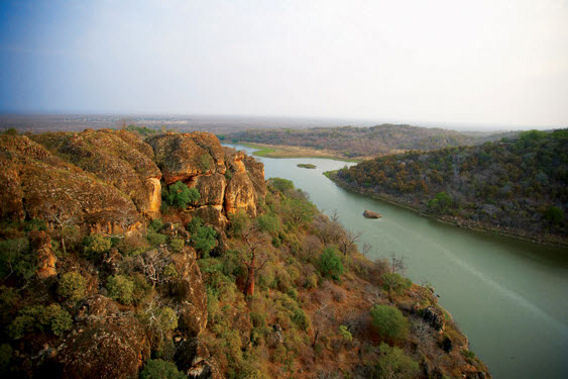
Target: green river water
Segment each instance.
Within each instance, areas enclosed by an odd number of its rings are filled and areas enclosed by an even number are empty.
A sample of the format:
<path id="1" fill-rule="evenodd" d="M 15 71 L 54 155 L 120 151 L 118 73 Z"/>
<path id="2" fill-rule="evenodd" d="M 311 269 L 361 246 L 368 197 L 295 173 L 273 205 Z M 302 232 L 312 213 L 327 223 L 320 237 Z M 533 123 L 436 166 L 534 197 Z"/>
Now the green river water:
<path id="1" fill-rule="evenodd" d="M 407 267 L 406 275 L 419 284 L 430 283 L 440 297 L 439 301 L 453 316 L 461 330 L 468 336 L 471 348 L 488 366 L 495 378 L 568 378 L 568 249 L 546 247 L 486 233 L 468 231 L 423 217 L 409 210 L 343 190 L 325 177 L 322 172 L 342 168 L 346 162 L 323 159 L 273 159 L 256 157 L 265 164 L 265 177 L 280 177 L 292 180 L 297 187 L 308 193 L 311 200 L 325 213 L 336 210 L 342 223 L 347 229 L 363 233 L 358 244 L 369 243 L 373 248 L 368 258 L 403 256 Z M 363 219 L 362 212 L 366 209 L 377 211 L 384 216 L 378 220 Z M 298 168 L 297 163 L 313 163 L 317 169 Z M 255 149 L 238 146 L 232 146 L 250 153 Z"/>

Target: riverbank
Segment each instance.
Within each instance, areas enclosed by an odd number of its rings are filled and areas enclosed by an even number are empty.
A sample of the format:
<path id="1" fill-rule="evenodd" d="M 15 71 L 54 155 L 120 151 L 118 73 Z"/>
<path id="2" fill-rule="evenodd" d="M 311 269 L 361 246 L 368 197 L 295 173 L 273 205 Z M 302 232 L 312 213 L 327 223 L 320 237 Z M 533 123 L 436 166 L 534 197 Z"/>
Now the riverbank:
<path id="1" fill-rule="evenodd" d="M 252 153 L 255 156 L 271 158 L 317 158 L 338 160 L 348 162 L 360 162 L 366 158 L 350 159 L 345 157 L 333 151 L 325 150 L 320 150 L 304 147 L 285 145 L 278 145 L 262 144 L 243 142 L 237 142 L 236 144 L 257 150 Z"/>
<path id="2" fill-rule="evenodd" d="M 324 175 L 340 187 L 349 191 L 357 193 L 368 197 L 386 202 L 414 212 L 420 215 L 446 224 L 473 231 L 486 233 L 490 233 L 505 237 L 538 244 L 564 248 L 568 248 L 568 240 L 560 239 L 555 236 L 551 237 L 533 235 L 525 231 L 504 229 L 461 218 L 449 216 L 438 216 L 426 213 L 417 207 L 402 201 L 396 197 L 386 194 L 380 194 L 373 191 L 354 186 L 343 180 L 337 176 L 337 170 L 324 172 Z"/>

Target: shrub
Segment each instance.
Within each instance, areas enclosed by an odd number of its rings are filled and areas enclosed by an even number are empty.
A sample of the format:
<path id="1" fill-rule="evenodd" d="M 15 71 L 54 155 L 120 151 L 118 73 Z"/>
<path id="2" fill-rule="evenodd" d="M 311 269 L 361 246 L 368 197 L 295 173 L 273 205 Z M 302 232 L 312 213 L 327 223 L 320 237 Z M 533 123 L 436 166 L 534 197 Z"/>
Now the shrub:
<path id="1" fill-rule="evenodd" d="M 143 369 L 140 374 L 140 379 L 154 379 L 158 378 L 163 379 L 183 379 L 188 377 L 179 371 L 174 363 L 166 361 L 159 359 L 149 359 L 146 363 Z"/>
<path id="2" fill-rule="evenodd" d="M 429 200 L 427 205 L 430 211 L 441 214 L 446 213 L 451 206 L 453 202 L 451 197 L 445 192 L 437 193 L 433 199 Z"/>
<path id="3" fill-rule="evenodd" d="M 134 300 L 134 293 L 135 287 L 134 282 L 127 277 L 123 275 L 117 275 L 115 276 L 109 276 L 107 280 L 107 288 L 109 292 L 109 297 L 123 304 L 128 305 L 132 304 Z"/>
<path id="4" fill-rule="evenodd" d="M 206 255 L 215 247 L 217 234 L 213 228 L 206 226 L 199 226 L 195 232 L 191 236 L 191 241 L 194 248 L 199 251 L 204 255 Z"/>
<path id="5" fill-rule="evenodd" d="M 411 286 L 411 281 L 408 279 L 396 273 L 392 273 L 388 272 L 390 273 L 386 273 L 381 277 L 382 287 L 389 292 L 389 296 L 392 296 L 392 293 L 400 294 Z"/>
<path id="6" fill-rule="evenodd" d="M 341 258 L 337 251 L 334 247 L 327 247 L 319 258 L 318 267 L 323 277 L 329 277 L 335 280 L 339 280 L 344 270 Z"/>
<path id="7" fill-rule="evenodd" d="M 407 378 L 416 377 L 419 373 L 419 367 L 418 363 L 408 356 L 398 347 L 392 347 L 383 342 L 379 347 L 380 355 L 376 365 L 377 377 L 386 378 Z"/>
<path id="8" fill-rule="evenodd" d="M 157 218 L 150 222 L 149 227 L 155 231 L 158 232 L 162 229 L 164 225 L 161 219 Z"/>
<path id="9" fill-rule="evenodd" d="M 27 280 L 34 276 L 37 269 L 37 254 L 31 254 L 29 250 L 29 242 L 27 238 L 19 238 L 17 239 L 11 239 L 0 241 L 0 277 L 5 278 L 13 274 L 15 274 L 22 279 Z"/>
<path id="10" fill-rule="evenodd" d="M 178 319 L 177 315 L 175 311 L 169 307 L 165 306 L 160 309 L 157 316 L 159 328 L 163 331 L 170 331 L 176 329 L 178 326 Z"/>
<path id="11" fill-rule="evenodd" d="M 292 181 L 285 179 L 275 177 L 277 178 L 270 178 L 269 180 L 269 184 L 275 189 L 280 192 L 285 193 L 294 189 L 294 185 Z"/>
<path id="12" fill-rule="evenodd" d="M 384 338 L 388 338 L 392 340 L 400 340 L 405 338 L 408 332 L 408 321 L 404 316 L 399 309 L 393 306 L 385 305 L 374 305 L 371 310 L 372 324 L 379 335 Z"/>
<path id="13" fill-rule="evenodd" d="M 167 204 L 182 209 L 186 208 L 189 204 L 198 201 L 200 197 L 200 195 L 197 189 L 193 188 L 190 189 L 187 185 L 180 181 L 168 186 L 168 190 L 164 194 L 164 198 Z"/>
<path id="14" fill-rule="evenodd" d="M 84 298 L 86 293 L 86 280 L 80 273 L 76 272 L 69 272 L 62 275 L 58 285 L 57 292 L 59 295 L 72 301 L 78 301 Z"/>
<path id="15" fill-rule="evenodd" d="M 294 312 L 292 316 L 292 321 L 301 329 L 305 331 L 310 327 L 310 321 L 308 317 L 302 309 L 298 308 L 294 310 Z"/>
<path id="16" fill-rule="evenodd" d="M 229 231 L 230 234 L 235 237 L 240 237 L 247 228 L 250 223 L 250 219 L 246 212 L 240 209 L 238 212 L 229 215 L 230 226 Z"/>
<path id="17" fill-rule="evenodd" d="M 560 224 L 563 221 L 564 217 L 564 213 L 562 209 L 558 207 L 554 206 L 550 206 L 546 211 L 545 213 L 545 217 L 547 221 L 554 225 Z"/>
<path id="18" fill-rule="evenodd" d="M 95 259 L 110 250 L 112 243 L 111 239 L 99 234 L 93 234 L 86 237 L 83 242 L 84 248 L 84 252 L 88 258 Z"/>
<path id="19" fill-rule="evenodd" d="M 275 237 L 277 235 L 280 229 L 280 220 L 276 215 L 272 214 L 264 214 L 256 218 L 256 222 L 258 227 L 261 231 L 267 232 Z"/>
<path id="20" fill-rule="evenodd" d="M 10 363 L 12 356 L 13 350 L 11 346 L 8 344 L 4 343 L 0 345 L 0 374 L 3 373 L 7 372 L 10 365 Z"/>
<path id="21" fill-rule="evenodd" d="M 202 154 L 199 158 L 199 165 L 202 171 L 208 171 L 214 163 L 212 157 L 208 154 Z"/>
<path id="22" fill-rule="evenodd" d="M 165 266 L 163 270 L 162 275 L 167 278 L 175 278 L 179 275 L 173 263 L 169 263 L 169 264 Z"/>
<path id="23" fill-rule="evenodd" d="M 169 244 L 173 251 L 176 252 L 180 252 L 182 251 L 185 244 L 184 240 L 181 238 L 175 238 L 171 239 Z"/>
<path id="24" fill-rule="evenodd" d="M 146 237 L 150 244 L 153 246 L 164 244 L 167 242 L 167 236 L 163 234 L 156 232 L 155 231 L 150 229 L 147 233 Z"/>
<path id="25" fill-rule="evenodd" d="M 352 342 L 352 340 L 353 338 L 351 333 L 345 325 L 340 325 L 339 328 L 339 333 L 342 337 L 344 341 L 348 342 Z"/>
<path id="26" fill-rule="evenodd" d="M 8 329 L 8 333 L 10 337 L 16 340 L 21 338 L 27 333 L 35 331 L 42 332 L 47 329 L 57 336 L 62 336 L 66 330 L 71 329 L 73 321 L 70 314 L 58 304 L 52 304 L 46 307 L 40 305 L 27 307 L 20 311 L 18 316 L 13 320 Z"/>

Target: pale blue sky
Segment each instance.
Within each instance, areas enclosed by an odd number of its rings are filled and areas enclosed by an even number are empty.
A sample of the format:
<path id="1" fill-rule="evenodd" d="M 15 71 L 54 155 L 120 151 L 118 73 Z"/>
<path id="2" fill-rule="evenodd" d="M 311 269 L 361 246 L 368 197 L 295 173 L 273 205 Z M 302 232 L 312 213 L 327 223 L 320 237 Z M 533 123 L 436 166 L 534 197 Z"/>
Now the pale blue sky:
<path id="1" fill-rule="evenodd" d="M 458 1 L 454 0 L 346 1 L 183 1 L 179 0 L 131 1 L 4 1 L 0 2 L 0 112 L 80 112 L 214 114 L 331 117 L 404 121 L 533 126 L 568 126 L 568 0 L 500 0 Z"/>

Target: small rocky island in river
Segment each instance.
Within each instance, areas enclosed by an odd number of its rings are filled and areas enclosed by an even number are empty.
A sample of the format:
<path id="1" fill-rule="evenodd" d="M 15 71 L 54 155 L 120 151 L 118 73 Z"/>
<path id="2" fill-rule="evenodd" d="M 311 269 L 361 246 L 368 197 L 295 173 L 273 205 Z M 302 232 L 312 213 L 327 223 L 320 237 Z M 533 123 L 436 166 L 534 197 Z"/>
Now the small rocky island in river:
<path id="1" fill-rule="evenodd" d="M 297 167 L 309 169 L 315 169 L 316 167 L 316 165 L 307 163 L 299 163 L 301 164 L 297 164 Z"/>
<path id="2" fill-rule="evenodd" d="M 382 215 L 377 212 L 372 211 L 370 210 L 366 210 L 363 212 L 363 216 L 366 218 L 373 219 L 377 219 L 382 217 Z"/>

